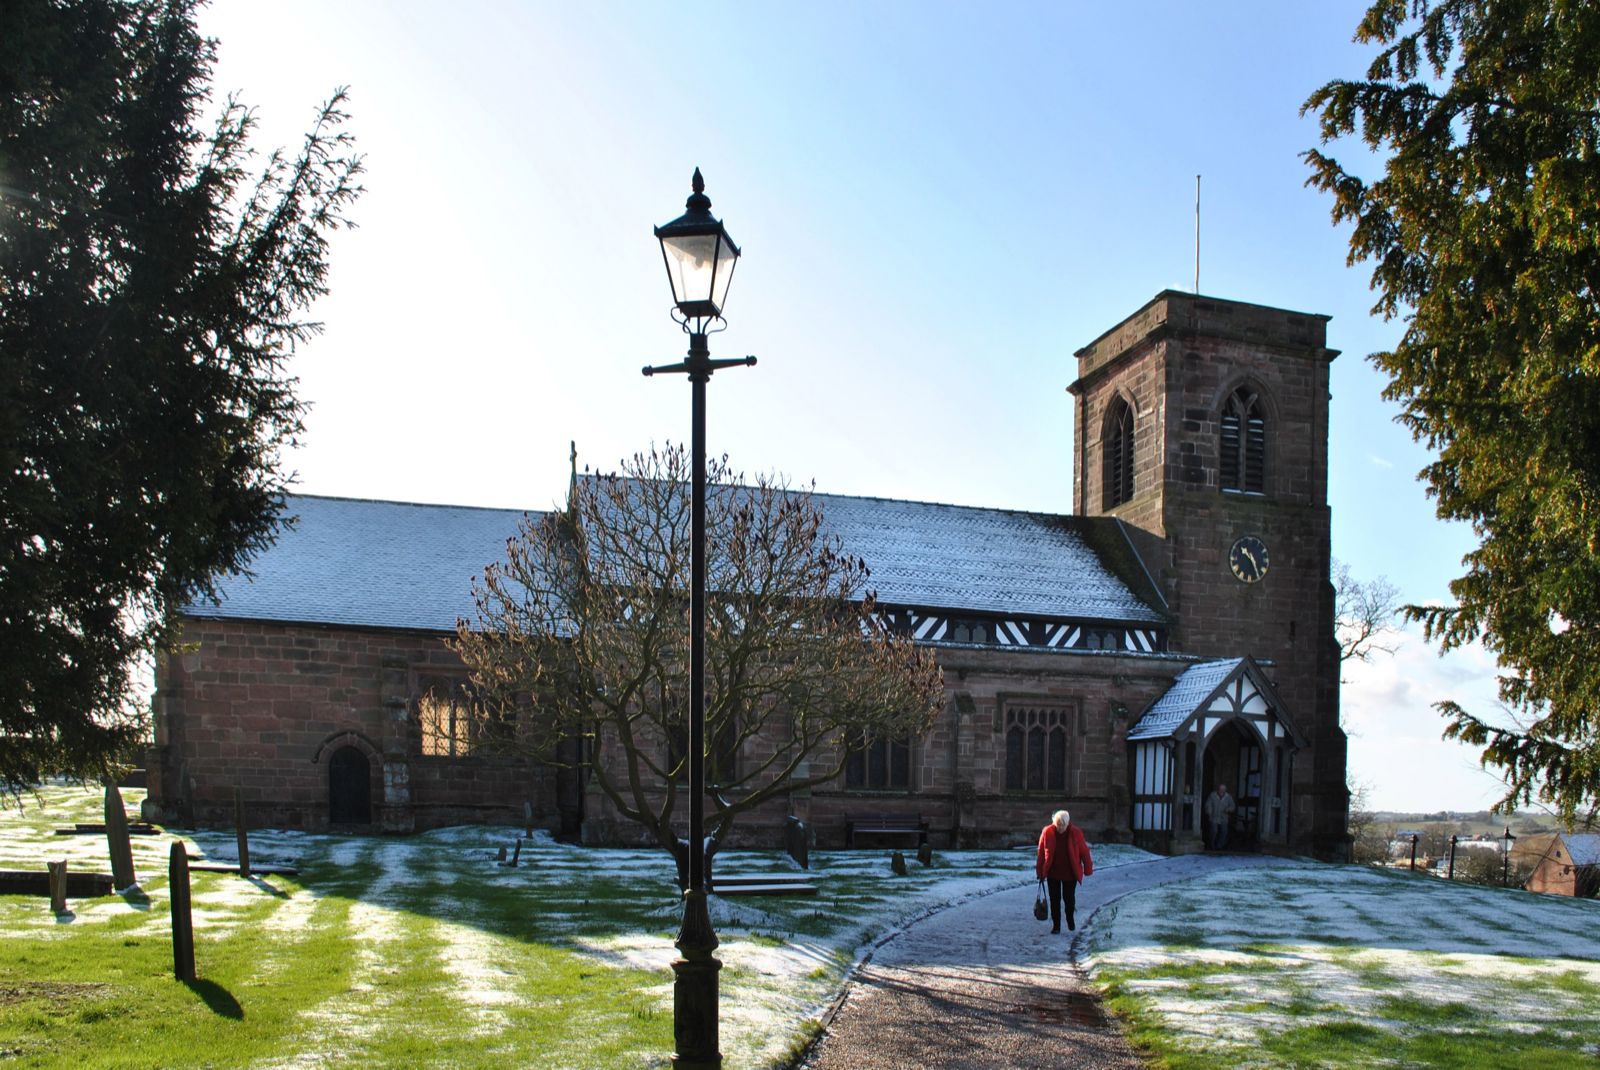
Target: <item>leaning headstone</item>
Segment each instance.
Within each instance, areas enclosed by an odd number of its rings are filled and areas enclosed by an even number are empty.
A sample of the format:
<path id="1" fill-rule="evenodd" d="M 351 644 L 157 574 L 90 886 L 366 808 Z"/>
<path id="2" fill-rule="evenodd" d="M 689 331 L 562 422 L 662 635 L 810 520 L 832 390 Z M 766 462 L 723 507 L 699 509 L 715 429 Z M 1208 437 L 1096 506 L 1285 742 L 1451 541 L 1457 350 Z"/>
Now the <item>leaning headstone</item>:
<path id="1" fill-rule="evenodd" d="M 120 792 L 114 782 L 107 778 L 105 782 L 105 822 L 114 888 L 120 890 L 132 887 L 137 881 L 132 858 L 127 818 Z"/>
<path id="2" fill-rule="evenodd" d="M 234 787 L 234 812 L 239 862 L 239 875 L 247 879 L 251 876 L 248 841 L 245 820 L 245 814 L 241 787 Z"/>
<path id="3" fill-rule="evenodd" d="M 510 867 L 514 868 L 518 866 L 520 859 L 520 854 L 523 841 L 521 837 L 518 837 L 515 843 L 513 855 L 509 863 Z"/>
<path id="4" fill-rule="evenodd" d="M 182 841 L 174 841 L 171 847 L 169 867 L 169 885 L 171 897 L 171 925 L 174 959 L 174 977 L 180 981 L 193 982 L 196 978 L 192 918 L 190 878 L 186 851 Z"/>
<path id="5" fill-rule="evenodd" d="M 931 844 L 925 842 L 919 845 L 917 852 L 918 861 L 925 866 L 932 865 L 933 855 Z"/>
<path id="6" fill-rule="evenodd" d="M 899 876 L 904 876 L 908 874 L 908 869 L 905 857 L 902 852 L 897 850 L 891 853 L 891 867 L 893 872 Z"/>
<path id="7" fill-rule="evenodd" d="M 67 880 L 67 860 L 63 860 L 56 862 L 47 862 L 51 909 L 56 915 L 62 915 L 68 913 L 66 894 Z"/>

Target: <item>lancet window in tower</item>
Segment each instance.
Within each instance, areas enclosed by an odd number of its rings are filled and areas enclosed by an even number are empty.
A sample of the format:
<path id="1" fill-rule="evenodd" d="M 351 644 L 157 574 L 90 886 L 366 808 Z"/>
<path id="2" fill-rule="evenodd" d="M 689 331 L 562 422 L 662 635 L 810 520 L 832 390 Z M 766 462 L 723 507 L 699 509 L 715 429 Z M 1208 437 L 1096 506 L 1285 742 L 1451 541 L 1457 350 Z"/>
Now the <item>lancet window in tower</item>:
<path id="1" fill-rule="evenodd" d="M 1104 442 L 1104 469 L 1103 508 L 1109 509 L 1133 498 L 1134 484 L 1133 472 L 1134 456 L 1134 412 L 1125 400 L 1119 398 L 1113 401 L 1108 417 Z"/>
<path id="2" fill-rule="evenodd" d="M 1223 489 L 1255 493 L 1265 493 L 1266 441 L 1266 422 L 1264 406 L 1258 394 L 1247 388 L 1240 388 L 1231 394 L 1224 405 L 1221 419 L 1220 484 Z"/>

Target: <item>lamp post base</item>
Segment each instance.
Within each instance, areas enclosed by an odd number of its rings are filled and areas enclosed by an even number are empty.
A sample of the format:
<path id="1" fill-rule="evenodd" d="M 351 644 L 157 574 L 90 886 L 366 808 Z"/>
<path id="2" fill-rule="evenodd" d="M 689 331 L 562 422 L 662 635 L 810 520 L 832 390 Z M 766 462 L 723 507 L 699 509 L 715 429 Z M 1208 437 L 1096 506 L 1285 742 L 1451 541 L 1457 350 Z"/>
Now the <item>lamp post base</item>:
<path id="1" fill-rule="evenodd" d="M 710 921 L 706 891 L 692 888 L 684 892 L 684 910 L 682 927 L 676 944 L 682 956 L 671 964 L 674 972 L 674 1017 L 675 1051 L 670 1062 L 679 1070 L 721 1070 L 722 1064 L 718 1038 L 720 961 L 712 954 L 718 943 Z"/>

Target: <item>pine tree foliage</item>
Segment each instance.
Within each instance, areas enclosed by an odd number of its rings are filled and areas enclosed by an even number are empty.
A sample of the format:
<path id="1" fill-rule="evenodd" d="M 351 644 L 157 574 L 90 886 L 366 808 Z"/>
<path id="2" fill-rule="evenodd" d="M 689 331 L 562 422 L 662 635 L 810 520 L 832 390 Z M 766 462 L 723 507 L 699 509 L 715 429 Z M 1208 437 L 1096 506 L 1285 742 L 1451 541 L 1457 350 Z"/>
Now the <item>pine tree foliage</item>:
<path id="1" fill-rule="evenodd" d="M 655 842 L 681 858 L 682 846 L 673 826 L 686 778 L 690 624 L 690 461 L 682 447 L 669 447 L 634 456 L 617 475 L 575 477 L 566 510 L 526 520 L 475 588 L 476 620 L 459 622 L 456 645 L 488 710 L 486 742 L 552 760 L 562 755 L 561 744 L 581 739 L 587 772 L 623 818 L 640 824 Z M 850 751 L 876 739 L 913 738 L 926 731 L 945 700 L 941 671 L 931 653 L 882 625 L 868 584 L 868 567 L 827 533 L 821 508 L 808 492 L 765 477 L 747 485 L 722 458 L 708 464 L 705 736 L 710 804 L 706 829 L 712 852 L 725 840 L 737 816 L 789 793 L 838 778 Z"/>
<path id="2" fill-rule="evenodd" d="M 0 16 L 0 651 L 0 784 L 15 790 L 54 772 L 95 779 L 110 772 L 143 733 L 144 717 L 131 700 L 136 665 L 174 637 L 173 614 L 271 541 L 287 483 L 279 452 L 301 429 L 302 407 L 283 368 L 288 353 L 318 330 L 303 314 L 325 288 L 329 238 L 361 187 L 340 91 L 322 109 L 298 153 L 255 158 L 249 143 L 255 118 L 236 98 L 209 109 L 215 43 L 199 36 L 193 0 L 9 0 Z"/>
<path id="3" fill-rule="evenodd" d="M 1471 522 L 1480 542 L 1451 586 L 1455 605 L 1406 608 L 1446 651 L 1477 639 L 1499 656 L 1501 699 L 1516 717 L 1511 723 L 1488 721 L 1452 702 L 1439 703 L 1450 736 L 1482 747 L 1482 760 L 1507 778 L 1503 809 L 1540 799 L 1569 821 L 1594 818 L 1600 798 L 1600 518 L 1600 6 L 1588 0 L 1377 0 L 1361 22 L 1355 38 L 1380 48 L 1364 79 L 1329 82 L 1310 97 L 1304 109 L 1319 115 L 1324 145 L 1356 136 L 1382 160 L 1382 176 L 1368 179 L 1319 149 L 1306 153 L 1313 185 L 1333 195 L 1333 220 L 1353 224 L 1350 261 L 1372 261 L 1377 314 L 1404 320 L 1399 344 L 1371 358 L 1390 377 L 1385 395 L 1402 406 L 1401 419 L 1438 457 L 1422 473 L 1442 517 Z"/>

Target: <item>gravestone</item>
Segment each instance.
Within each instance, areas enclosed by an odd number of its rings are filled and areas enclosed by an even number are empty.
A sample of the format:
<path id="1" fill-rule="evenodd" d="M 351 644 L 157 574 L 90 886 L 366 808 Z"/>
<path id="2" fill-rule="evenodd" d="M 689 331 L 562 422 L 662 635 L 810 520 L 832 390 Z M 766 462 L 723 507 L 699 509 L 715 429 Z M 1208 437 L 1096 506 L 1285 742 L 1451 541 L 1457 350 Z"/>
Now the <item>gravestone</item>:
<path id="1" fill-rule="evenodd" d="M 526 831 L 527 838 L 531 839 L 533 836 L 533 831 L 534 813 L 531 801 L 525 800 L 523 813 L 524 817 L 524 827 Z"/>
<path id="2" fill-rule="evenodd" d="M 498 848 L 497 857 L 497 861 L 504 862 L 507 860 L 507 849 L 503 844 Z"/>
<path id="3" fill-rule="evenodd" d="M 234 812 L 239 862 L 238 872 L 241 877 L 248 878 L 252 875 L 249 858 L 248 836 L 246 831 L 245 814 L 241 787 L 237 786 L 234 789 Z"/>
<path id="4" fill-rule="evenodd" d="M 784 831 L 784 848 L 793 860 L 804 869 L 809 869 L 809 847 L 810 831 L 807 825 L 796 816 L 790 815 L 786 821 Z"/>
<path id="5" fill-rule="evenodd" d="M 501 861 L 500 865 L 511 868 L 515 868 L 519 865 L 521 847 L 523 842 L 522 838 L 518 837 L 515 843 L 515 847 L 512 856 L 509 860 Z M 505 850 L 502 846 L 500 850 L 501 858 L 504 858 Z"/>
<path id="6" fill-rule="evenodd" d="M 931 844 L 925 842 L 919 845 L 917 852 L 917 858 L 922 865 L 927 866 L 932 865 L 933 855 Z"/>
<path id="7" fill-rule="evenodd" d="M 62 860 L 55 862 L 47 862 L 51 907 L 54 914 L 61 915 L 68 913 L 68 908 L 66 896 L 67 882 L 67 860 Z"/>
<path id="8" fill-rule="evenodd" d="M 132 858 L 128 822 L 120 792 L 114 782 L 107 778 L 105 782 L 105 797 L 104 804 L 106 831 L 114 886 L 119 891 L 133 886 L 137 881 Z"/>
<path id="9" fill-rule="evenodd" d="M 891 853 L 891 868 L 894 873 L 899 876 L 904 876 L 908 874 L 908 869 L 904 853 L 898 850 Z"/>
<path id="10" fill-rule="evenodd" d="M 171 847 L 169 866 L 169 886 L 171 898 L 171 925 L 174 959 L 174 977 L 180 981 L 193 982 L 196 978 L 192 918 L 190 875 L 185 847 L 181 841 L 174 841 Z"/>

